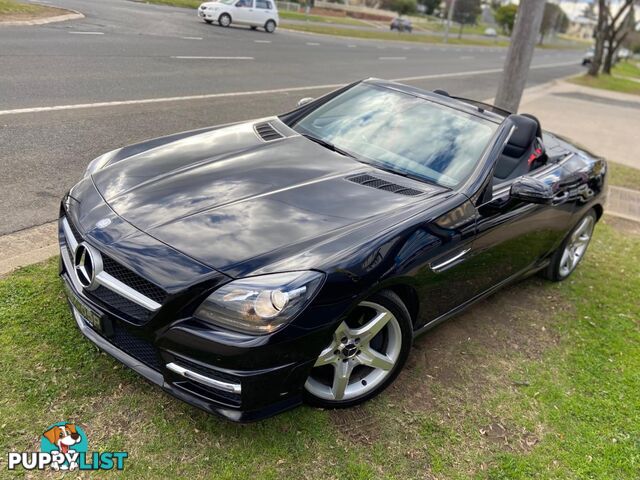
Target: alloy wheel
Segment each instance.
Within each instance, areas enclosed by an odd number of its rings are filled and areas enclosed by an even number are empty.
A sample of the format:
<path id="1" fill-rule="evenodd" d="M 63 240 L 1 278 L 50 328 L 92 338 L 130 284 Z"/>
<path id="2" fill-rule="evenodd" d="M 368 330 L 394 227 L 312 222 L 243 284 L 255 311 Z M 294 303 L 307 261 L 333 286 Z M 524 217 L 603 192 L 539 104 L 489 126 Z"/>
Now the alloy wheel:
<path id="1" fill-rule="evenodd" d="M 364 301 L 357 306 L 355 314 L 339 325 L 333 335 L 331 342 L 320 354 L 305 385 L 307 392 L 320 399 L 332 401 L 349 401 L 366 395 L 381 385 L 392 372 L 400 356 L 402 345 L 402 331 L 397 318 L 386 308 L 374 302 Z"/>
<path id="2" fill-rule="evenodd" d="M 595 224 L 595 218 L 591 215 L 587 215 L 574 230 L 567 242 L 560 261 L 559 272 L 561 277 L 566 277 L 574 270 L 584 255 L 592 236 Z"/>

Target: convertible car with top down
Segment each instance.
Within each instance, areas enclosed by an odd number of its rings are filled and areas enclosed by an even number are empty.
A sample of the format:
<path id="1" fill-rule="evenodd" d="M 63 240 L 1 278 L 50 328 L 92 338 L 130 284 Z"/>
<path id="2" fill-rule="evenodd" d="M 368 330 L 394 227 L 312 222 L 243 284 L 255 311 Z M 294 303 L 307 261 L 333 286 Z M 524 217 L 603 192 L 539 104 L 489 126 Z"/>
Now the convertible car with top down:
<path id="1" fill-rule="evenodd" d="M 60 272 L 75 321 L 81 332 L 98 347 L 177 398 L 236 422 L 263 419 L 304 402 L 325 408 L 350 407 L 378 395 L 395 379 L 406 361 L 414 338 L 503 286 L 537 273 L 554 282 L 568 278 L 583 258 L 605 202 L 607 162 L 542 129 L 536 117 L 510 113 L 485 104 L 382 80 L 369 79 L 346 86 L 317 99 L 303 99 L 295 110 L 282 115 L 175 134 L 114 150 L 90 162 L 83 179 L 62 198 L 59 222 Z"/>

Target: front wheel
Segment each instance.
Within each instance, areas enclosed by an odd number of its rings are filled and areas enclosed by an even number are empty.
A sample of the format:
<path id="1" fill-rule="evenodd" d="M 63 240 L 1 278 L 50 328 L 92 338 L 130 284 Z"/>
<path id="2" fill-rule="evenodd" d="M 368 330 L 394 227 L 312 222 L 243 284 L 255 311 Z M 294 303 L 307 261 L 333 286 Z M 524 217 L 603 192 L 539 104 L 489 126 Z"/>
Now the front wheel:
<path id="1" fill-rule="evenodd" d="M 267 33 L 274 33 L 276 28 L 276 23 L 272 20 L 268 20 L 265 24 L 264 28 Z"/>
<path id="2" fill-rule="evenodd" d="M 231 18 L 229 14 L 224 13 L 219 17 L 218 21 L 221 27 L 229 27 L 231 23 Z"/>
<path id="3" fill-rule="evenodd" d="M 406 361 L 412 343 L 412 326 L 409 313 L 402 301 L 397 295 L 389 291 L 383 291 L 360 303 L 336 329 L 329 344 L 321 352 L 305 384 L 305 398 L 309 404 L 326 408 L 341 408 L 357 405 L 379 394 L 396 378 Z"/>
<path id="4" fill-rule="evenodd" d="M 570 276 L 583 258 L 592 237 L 597 218 L 594 210 L 590 210 L 578 223 L 571 231 L 558 250 L 555 252 L 547 269 L 543 271 L 544 276 L 550 280 L 555 281 L 561 281 Z"/>

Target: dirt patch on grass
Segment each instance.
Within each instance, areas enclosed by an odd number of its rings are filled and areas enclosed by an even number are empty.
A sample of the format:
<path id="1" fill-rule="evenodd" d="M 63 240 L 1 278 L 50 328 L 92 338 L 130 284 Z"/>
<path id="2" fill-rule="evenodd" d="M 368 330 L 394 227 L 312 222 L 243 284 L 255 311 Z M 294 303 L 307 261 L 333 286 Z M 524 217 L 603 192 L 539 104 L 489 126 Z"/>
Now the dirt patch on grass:
<path id="1" fill-rule="evenodd" d="M 513 371 L 512 366 L 515 359 L 538 359 L 548 347 L 558 344 L 558 336 L 553 327 L 554 318 L 559 314 L 570 310 L 571 306 L 551 290 L 546 282 L 537 278 L 532 278 L 496 294 L 480 302 L 467 311 L 426 333 L 416 341 L 405 370 L 393 387 L 391 395 L 396 401 L 400 401 L 412 409 L 431 410 L 434 406 L 431 400 L 434 395 L 431 389 L 434 385 L 457 390 L 468 396 L 480 396 L 504 385 L 520 388 L 528 387 L 526 378 L 512 378 Z"/>

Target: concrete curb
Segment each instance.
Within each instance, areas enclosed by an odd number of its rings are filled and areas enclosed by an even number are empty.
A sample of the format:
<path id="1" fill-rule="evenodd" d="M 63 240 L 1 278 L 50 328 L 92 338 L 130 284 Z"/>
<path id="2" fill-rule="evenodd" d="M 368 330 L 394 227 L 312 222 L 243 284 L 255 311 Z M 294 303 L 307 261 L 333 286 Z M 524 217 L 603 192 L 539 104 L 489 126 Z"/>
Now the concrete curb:
<path id="1" fill-rule="evenodd" d="M 80 12 L 72 9 L 59 7 L 52 5 L 44 5 L 32 3 L 34 5 L 40 5 L 44 7 L 50 7 L 57 8 L 71 12 L 71 13 L 49 17 L 31 20 L 0 22 L 0 27 L 5 26 L 26 26 L 41 25 L 66 21 L 80 19 L 86 17 Z"/>

